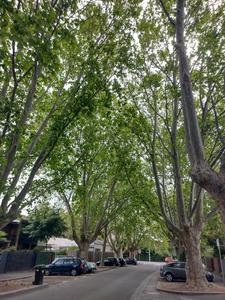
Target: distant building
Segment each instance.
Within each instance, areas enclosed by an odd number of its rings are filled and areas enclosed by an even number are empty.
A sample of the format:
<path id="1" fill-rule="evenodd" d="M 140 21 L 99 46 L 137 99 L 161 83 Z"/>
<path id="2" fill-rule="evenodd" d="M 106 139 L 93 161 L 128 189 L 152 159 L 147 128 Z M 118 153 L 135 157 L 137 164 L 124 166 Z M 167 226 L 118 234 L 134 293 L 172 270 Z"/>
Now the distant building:
<path id="1" fill-rule="evenodd" d="M 67 249 L 73 247 L 78 250 L 78 246 L 75 242 L 75 241 L 65 238 L 56 238 L 52 237 L 54 238 L 50 238 L 47 243 L 47 248 L 53 250 L 53 251 Z M 96 240 L 90 245 L 89 250 L 91 252 L 98 251 L 102 251 L 103 247 L 103 241 L 101 240 Z M 108 244 L 106 246 L 106 252 L 112 252 L 112 250 Z M 37 246 L 41 246 L 45 247 L 45 244 L 39 241 Z"/>

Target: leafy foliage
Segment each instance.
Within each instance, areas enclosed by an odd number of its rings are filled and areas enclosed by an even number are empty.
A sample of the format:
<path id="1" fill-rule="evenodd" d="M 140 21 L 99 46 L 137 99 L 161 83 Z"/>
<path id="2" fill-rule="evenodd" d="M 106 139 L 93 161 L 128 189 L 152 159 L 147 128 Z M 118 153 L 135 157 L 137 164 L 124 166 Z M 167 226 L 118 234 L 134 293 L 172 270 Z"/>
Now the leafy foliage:
<path id="1" fill-rule="evenodd" d="M 48 239 L 52 237 L 58 237 L 62 236 L 65 232 L 66 230 L 66 226 L 64 221 L 60 215 L 59 211 L 57 211 L 45 204 L 40 205 L 40 206 L 35 208 L 33 212 L 30 213 L 30 216 L 29 223 L 23 230 L 24 232 L 28 234 L 29 238 L 33 241 L 43 241 L 47 242 Z"/>

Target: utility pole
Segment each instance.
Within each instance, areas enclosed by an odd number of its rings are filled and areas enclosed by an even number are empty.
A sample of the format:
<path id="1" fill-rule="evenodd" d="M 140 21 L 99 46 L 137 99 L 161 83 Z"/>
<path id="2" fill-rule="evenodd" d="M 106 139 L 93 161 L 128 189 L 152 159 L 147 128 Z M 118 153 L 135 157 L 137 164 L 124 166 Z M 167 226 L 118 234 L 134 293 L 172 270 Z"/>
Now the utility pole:
<path id="1" fill-rule="evenodd" d="M 218 237 L 216 240 L 216 244 L 218 248 L 220 261 L 221 268 L 222 272 L 223 280 L 224 285 L 225 285 L 225 281 L 224 272 L 222 260 L 220 247 L 220 243 Z"/>

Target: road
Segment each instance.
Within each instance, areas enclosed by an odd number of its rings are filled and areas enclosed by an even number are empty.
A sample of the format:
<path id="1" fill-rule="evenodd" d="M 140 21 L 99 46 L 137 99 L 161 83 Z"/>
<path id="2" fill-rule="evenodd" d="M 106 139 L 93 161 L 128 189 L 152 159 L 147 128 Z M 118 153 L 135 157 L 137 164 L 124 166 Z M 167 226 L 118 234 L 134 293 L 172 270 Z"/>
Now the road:
<path id="1" fill-rule="evenodd" d="M 12 300 L 38 300 L 42 299 L 49 300 L 72 300 L 76 299 L 83 300 L 166 300 L 213 300 L 225 300 L 224 295 L 212 296 L 185 296 L 160 292 L 155 289 L 158 275 L 159 265 L 160 264 L 154 263 L 142 265 L 123 267 L 101 272 L 95 274 L 79 276 L 73 281 L 63 283 L 27 293 L 27 294 L 12 296 L 9 298 Z"/>

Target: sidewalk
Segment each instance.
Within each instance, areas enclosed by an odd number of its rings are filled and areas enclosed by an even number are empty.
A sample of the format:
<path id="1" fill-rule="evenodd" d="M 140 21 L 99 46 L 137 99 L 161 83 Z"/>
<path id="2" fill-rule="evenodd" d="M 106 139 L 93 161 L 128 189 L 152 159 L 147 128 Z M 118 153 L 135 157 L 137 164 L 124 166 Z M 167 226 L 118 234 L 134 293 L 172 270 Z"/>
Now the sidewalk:
<path id="1" fill-rule="evenodd" d="M 9 272 L 7 273 L 0 273 L 0 282 L 5 281 L 15 280 L 20 279 L 28 278 L 34 276 L 34 270 L 28 270 L 26 271 Z"/>
<path id="2" fill-rule="evenodd" d="M 5 281 L 15 280 L 29 278 L 34 276 L 34 270 L 29 270 L 25 271 L 18 271 L 14 272 L 0 273 L 0 282 Z M 92 273 L 97 273 L 105 271 L 116 268 L 117 267 L 98 267 L 96 271 Z"/>
<path id="3" fill-rule="evenodd" d="M 77 280 L 81 277 L 79 276 L 70 276 L 66 275 L 50 276 L 45 276 L 44 279 L 44 283 L 41 285 L 32 285 L 32 282 L 34 278 L 34 270 L 30 270 L 26 271 L 21 271 L 5 273 L 0 273 L 0 299 L 3 298 L 14 295 L 26 293 L 37 289 L 41 289 L 49 286 L 64 283 L 70 281 Z M 102 267 L 104 268 L 99 268 L 92 274 L 102 272 L 109 270 L 114 268 L 112 267 Z M 83 277 L 91 275 L 92 273 L 88 274 L 84 274 Z"/>

